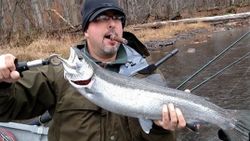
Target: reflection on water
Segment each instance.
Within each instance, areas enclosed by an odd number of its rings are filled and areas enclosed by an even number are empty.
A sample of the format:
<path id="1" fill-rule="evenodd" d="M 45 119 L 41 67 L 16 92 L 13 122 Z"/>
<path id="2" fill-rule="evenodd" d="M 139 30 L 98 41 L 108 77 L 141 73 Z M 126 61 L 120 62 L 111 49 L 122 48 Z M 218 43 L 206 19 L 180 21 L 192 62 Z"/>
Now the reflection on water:
<path id="1" fill-rule="evenodd" d="M 193 41 L 187 41 L 177 42 L 174 47 L 167 48 L 160 52 L 151 52 L 153 60 L 157 60 L 165 54 L 175 48 L 179 48 L 179 53 L 169 60 L 163 64 L 160 68 L 164 75 L 167 79 L 170 87 L 175 88 L 195 72 L 221 52 L 223 50 L 238 39 L 240 37 L 250 30 L 250 28 L 246 28 L 242 29 L 238 29 L 227 31 L 215 33 L 204 41 L 200 43 L 197 43 Z M 192 93 L 200 96 L 205 97 L 214 103 L 224 108 L 233 109 L 250 109 L 250 56 L 243 60 L 232 67 L 228 69 L 220 75 L 211 80 L 194 91 Z M 192 88 L 231 63 L 244 55 L 250 51 L 250 33 L 248 36 L 242 40 L 227 52 L 219 59 L 212 64 L 184 86 L 185 87 L 181 89 L 192 89 Z M 190 132 L 190 131 L 181 133 L 180 141 L 214 141 L 218 140 L 216 136 L 217 131 L 216 127 L 205 127 L 201 128 L 201 132 L 197 133 Z"/>

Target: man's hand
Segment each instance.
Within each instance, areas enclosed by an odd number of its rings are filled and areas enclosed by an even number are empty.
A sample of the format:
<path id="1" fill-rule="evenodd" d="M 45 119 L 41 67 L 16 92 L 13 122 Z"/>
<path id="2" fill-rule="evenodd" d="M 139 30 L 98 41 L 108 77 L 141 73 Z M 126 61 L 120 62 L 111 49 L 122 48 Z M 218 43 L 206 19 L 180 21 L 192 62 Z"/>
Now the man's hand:
<path id="1" fill-rule="evenodd" d="M 15 62 L 14 64 L 15 57 L 13 55 L 9 54 L 5 54 L 0 56 L 0 82 L 4 82 L 11 83 L 17 81 L 20 77 L 20 76 L 19 72 L 16 71 Z"/>
<path id="2" fill-rule="evenodd" d="M 165 105 L 163 106 L 162 115 L 162 120 L 158 120 L 154 121 L 155 124 L 162 127 L 163 128 L 167 130 L 169 130 L 173 131 L 177 129 L 181 129 L 185 127 L 186 127 L 186 122 L 184 117 L 180 109 L 179 108 L 175 108 L 173 104 L 171 103 L 167 105 Z"/>

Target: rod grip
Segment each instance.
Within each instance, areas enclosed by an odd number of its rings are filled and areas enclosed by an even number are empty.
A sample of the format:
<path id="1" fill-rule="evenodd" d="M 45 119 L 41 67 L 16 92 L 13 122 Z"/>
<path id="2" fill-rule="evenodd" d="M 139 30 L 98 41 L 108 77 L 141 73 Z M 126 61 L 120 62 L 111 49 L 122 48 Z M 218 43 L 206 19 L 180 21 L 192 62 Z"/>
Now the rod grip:
<path id="1" fill-rule="evenodd" d="M 21 62 L 19 62 L 18 59 L 15 59 L 14 62 L 16 67 L 16 71 L 18 71 L 22 77 L 22 72 L 30 69 L 31 68 L 37 67 L 50 64 L 50 61 L 48 60 L 36 60 L 25 62 L 27 61 Z"/>
<path id="2" fill-rule="evenodd" d="M 18 59 L 15 59 L 14 62 L 16 67 L 16 71 L 18 71 L 19 72 L 21 77 L 23 76 L 22 72 L 28 70 L 29 70 L 29 68 L 26 61 L 22 62 L 19 62 Z"/>

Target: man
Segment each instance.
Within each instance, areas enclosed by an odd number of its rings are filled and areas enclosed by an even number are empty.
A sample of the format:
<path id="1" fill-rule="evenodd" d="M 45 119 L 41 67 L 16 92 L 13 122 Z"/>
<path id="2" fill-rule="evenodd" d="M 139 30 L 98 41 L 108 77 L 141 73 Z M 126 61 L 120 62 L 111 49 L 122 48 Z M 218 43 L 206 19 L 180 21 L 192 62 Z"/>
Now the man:
<path id="1" fill-rule="evenodd" d="M 7 121 L 17 119 L 25 119 L 37 116 L 48 110 L 53 117 L 48 135 L 49 141 L 105 141 L 109 140 L 124 141 L 147 141 L 151 140 L 164 141 L 172 141 L 176 140 L 174 130 L 185 127 L 186 123 L 181 111 L 172 104 L 166 103 L 167 105 L 163 106 L 162 115 L 162 119 L 155 121 L 153 127 L 148 135 L 143 132 L 138 122 L 138 119 L 121 116 L 107 111 L 93 104 L 82 96 L 64 80 L 62 66 L 47 66 L 24 72 L 22 79 L 16 70 L 14 62 L 15 57 L 12 54 L 0 55 L 0 121 Z M 130 47 L 122 44 L 114 40 L 110 39 L 111 34 L 122 38 L 126 17 L 124 13 L 115 0 L 86 0 L 81 12 L 83 17 L 82 28 L 86 39 L 82 44 L 75 47 L 80 59 L 83 52 L 94 60 L 98 64 L 106 69 L 126 75 L 130 75 L 133 69 L 147 65 L 146 61 L 140 54 Z"/>

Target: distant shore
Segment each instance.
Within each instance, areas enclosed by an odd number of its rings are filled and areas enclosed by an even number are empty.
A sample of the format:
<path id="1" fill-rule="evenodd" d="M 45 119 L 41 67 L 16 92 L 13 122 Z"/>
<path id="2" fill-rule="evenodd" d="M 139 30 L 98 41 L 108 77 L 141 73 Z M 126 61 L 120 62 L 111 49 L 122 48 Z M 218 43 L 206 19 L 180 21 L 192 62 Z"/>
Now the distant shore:
<path id="1" fill-rule="evenodd" d="M 158 50 L 175 42 L 179 40 L 183 40 L 191 38 L 197 35 L 205 34 L 209 37 L 209 33 L 223 31 L 230 30 L 236 28 L 241 28 L 245 27 L 250 26 L 250 12 L 244 12 L 246 13 L 231 14 L 216 16 L 207 17 L 191 18 L 178 20 L 170 21 L 164 21 L 149 23 L 137 25 L 133 25 L 129 27 L 130 31 L 136 34 L 141 31 L 145 31 L 145 29 L 149 29 L 162 31 L 163 28 L 170 27 L 170 28 L 175 26 L 180 25 L 184 27 L 183 30 L 181 30 L 175 33 L 171 36 L 166 36 L 166 38 L 160 39 L 159 38 L 155 39 L 145 40 L 144 42 L 150 51 L 151 50 Z M 188 27 L 188 25 L 193 24 L 193 25 L 197 24 L 201 24 L 202 23 L 207 25 L 205 26 L 197 26 L 193 28 Z M 148 35 L 146 35 L 147 33 L 146 32 L 145 35 L 140 35 L 144 37 Z M 154 36 L 156 35 L 155 33 Z"/>

